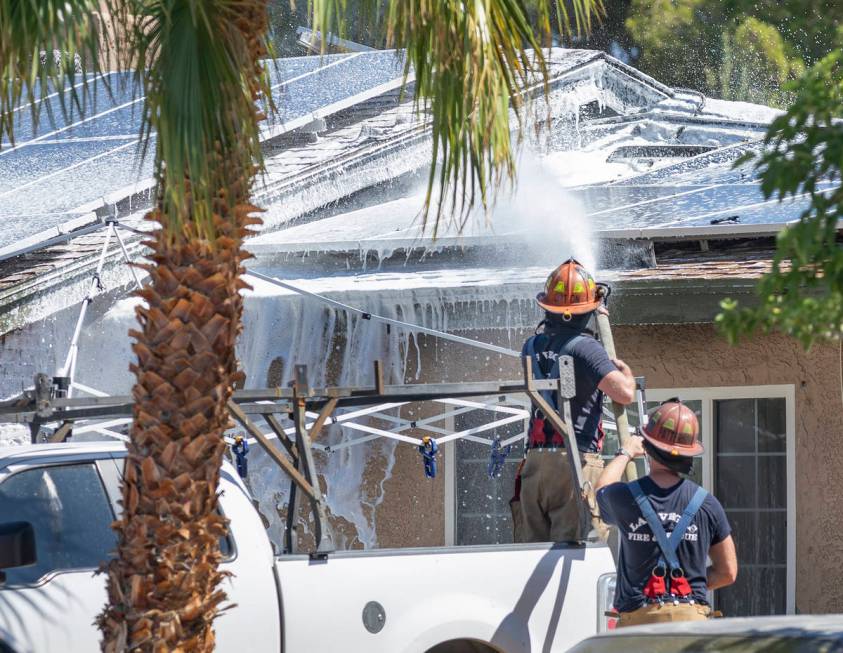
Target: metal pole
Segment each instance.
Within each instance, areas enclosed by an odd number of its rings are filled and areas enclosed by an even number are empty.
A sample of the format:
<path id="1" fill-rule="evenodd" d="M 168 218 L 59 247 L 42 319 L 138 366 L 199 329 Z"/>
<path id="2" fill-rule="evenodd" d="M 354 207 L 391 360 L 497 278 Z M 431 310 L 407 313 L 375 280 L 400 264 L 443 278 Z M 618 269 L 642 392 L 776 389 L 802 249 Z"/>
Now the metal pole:
<path id="1" fill-rule="evenodd" d="M 89 290 L 82 303 L 65 363 L 59 375 L 69 378 L 67 397 L 71 397 L 73 392 L 73 379 L 75 371 L 78 348 L 78 343 L 88 306 L 92 302 L 95 292 L 102 289 L 100 276 L 103 270 L 111 236 L 114 231 L 114 227 L 111 223 L 107 229 L 105 238 L 96 269 L 91 281 Z"/>
<path id="2" fill-rule="evenodd" d="M 445 332 L 370 313 L 358 308 L 348 305 L 288 283 L 274 277 L 268 276 L 249 268 L 246 274 L 304 296 L 310 297 L 336 308 L 361 315 L 364 319 L 378 321 L 399 327 L 408 329 L 414 332 L 428 334 L 439 338 L 482 349 L 503 355 L 521 358 L 521 353 L 517 351 Z"/>
<path id="3" fill-rule="evenodd" d="M 228 408 L 233 417 L 237 420 L 268 454 L 309 497 L 314 498 L 314 490 L 308 479 L 299 472 L 296 468 L 278 449 L 273 446 L 263 433 L 249 418 L 243 411 L 233 400 L 229 400 L 228 404 Z"/>
<path id="4" fill-rule="evenodd" d="M 285 526 L 284 549 L 286 554 L 292 554 L 297 552 L 298 544 L 297 526 L 298 508 L 299 503 L 296 483 L 291 480 L 290 485 L 290 489 Z M 297 469 L 299 468 L 299 461 L 295 458 L 294 463 Z"/>
<path id="5" fill-rule="evenodd" d="M 648 415 L 646 411 L 646 398 L 645 396 L 646 382 L 644 377 L 636 377 L 636 394 L 639 416 L 639 428 L 642 429 L 648 424 Z M 643 461 L 645 472 L 649 476 L 650 470 L 648 459 L 645 455 Z"/>
<path id="6" fill-rule="evenodd" d="M 299 462 L 305 477 L 312 488 L 311 503 L 314 515 L 316 547 L 315 553 L 320 556 L 334 551 L 324 500 L 317 475 L 310 436 L 306 427 L 307 398 L 310 394 L 306 366 L 302 365 L 295 365 L 293 410 L 292 417 L 296 430 L 296 443 L 299 454 Z M 320 429 L 328 415 L 327 410 L 320 415 L 316 423 Z M 336 400 L 326 405 L 331 411 L 336 405 Z"/>
<path id="7" fill-rule="evenodd" d="M 264 419 L 276 435 L 291 457 L 295 462 L 298 458 L 298 452 L 294 443 L 290 441 L 285 430 L 274 414 L 271 413 L 263 415 Z"/>
<path id="8" fill-rule="evenodd" d="M 617 358 L 610 322 L 607 314 L 598 311 L 596 315 L 598 329 L 602 343 L 611 359 Z M 611 402 L 612 411 L 614 415 L 620 444 L 622 446 L 629 436 L 629 426 L 626 411 L 624 406 L 614 401 Z M 626 478 L 628 482 L 637 479 L 638 475 L 636 466 L 634 462 L 630 461 L 627 465 L 626 470 Z"/>
<path id="9" fill-rule="evenodd" d="M 295 553 L 297 549 L 297 539 L 298 494 L 296 482 L 291 480 L 285 527 L 284 542 L 284 553 L 289 554 Z M 275 415 L 270 413 L 262 416 L 289 454 L 296 469 L 301 473 L 301 467 L 296 446 L 288 437 L 283 426 Z"/>
<path id="10" fill-rule="evenodd" d="M 71 433 L 73 426 L 73 422 L 69 421 L 65 421 L 51 436 L 47 438 L 47 442 L 52 443 L 56 443 L 65 442 L 67 438 Z"/>
<path id="11" fill-rule="evenodd" d="M 141 283 L 127 251 L 125 244 L 121 235 L 115 227 L 114 233 L 118 241 L 127 265 L 128 266 L 138 289 L 142 289 L 142 285 Z"/>

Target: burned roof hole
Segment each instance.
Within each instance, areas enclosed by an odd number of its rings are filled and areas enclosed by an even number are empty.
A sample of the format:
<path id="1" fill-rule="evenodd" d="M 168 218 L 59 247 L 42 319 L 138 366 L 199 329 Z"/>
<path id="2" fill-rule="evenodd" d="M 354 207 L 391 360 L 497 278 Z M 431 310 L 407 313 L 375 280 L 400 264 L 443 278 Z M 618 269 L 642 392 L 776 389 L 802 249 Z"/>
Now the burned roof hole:
<path id="1" fill-rule="evenodd" d="M 604 104 L 602 104 L 596 100 L 593 101 L 580 105 L 579 110 L 580 119 L 588 120 L 593 119 L 600 118 L 615 117 L 621 115 Z"/>
<path id="2" fill-rule="evenodd" d="M 607 159 L 610 162 L 621 160 L 636 159 L 692 157 L 707 153 L 717 148 L 713 146 L 699 145 L 667 144 L 665 145 L 641 145 L 621 146 L 617 148 L 611 153 Z"/>
<path id="3" fill-rule="evenodd" d="M 729 238 L 721 239 L 704 238 L 710 248 L 705 254 L 707 258 L 714 260 L 722 256 L 732 256 L 736 253 L 746 253 L 757 252 L 767 256 L 775 249 L 776 238 L 772 237 Z M 700 254 L 700 239 L 690 239 L 686 240 L 669 240 L 652 242 L 657 260 L 670 259 L 690 254 Z"/>

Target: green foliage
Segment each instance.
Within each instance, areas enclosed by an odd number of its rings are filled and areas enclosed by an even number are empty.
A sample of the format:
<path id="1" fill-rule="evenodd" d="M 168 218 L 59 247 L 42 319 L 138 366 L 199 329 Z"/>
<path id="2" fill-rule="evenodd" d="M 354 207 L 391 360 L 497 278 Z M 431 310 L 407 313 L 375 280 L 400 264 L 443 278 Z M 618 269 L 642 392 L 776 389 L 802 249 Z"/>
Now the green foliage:
<path id="1" fill-rule="evenodd" d="M 843 191 L 840 185 L 843 168 L 843 73 L 843 52 L 836 51 L 818 63 L 794 86 L 795 100 L 788 112 L 772 122 L 765 140 L 765 150 L 756 163 L 759 168 L 765 197 L 789 198 L 808 197 L 811 203 L 798 222 L 779 233 L 772 272 L 764 276 L 757 286 L 759 305 L 754 307 L 741 307 L 738 302 L 728 299 L 722 302 L 723 311 L 717 318 L 718 325 L 732 342 L 757 330 L 767 332 L 777 330 L 796 337 L 807 347 L 817 340 L 839 339 L 843 330 L 843 249 L 838 233 L 838 223 L 843 217 Z"/>
<path id="2" fill-rule="evenodd" d="M 813 63 L 827 54 L 839 41 L 843 19 L 843 3 L 829 3 L 822 0 L 632 0 L 625 24 L 633 45 L 640 49 L 640 57 L 633 63 L 643 71 L 670 85 L 690 87 L 720 97 L 786 106 L 790 99 L 782 90 L 784 83 L 797 77 L 804 71 L 804 62 Z"/>
<path id="3" fill-rule="evenodd" d="M 707 70 L 709 86 L 718 87 L 720 98 L 731 100 L 740 100 L 781 107 L 787 106 L 793 98 L 784 88 L 787 82 L 795 80 L 804 73 L 805 68 L 801 59 L 788 52 L 788 47 L 781 35 L 775 27 L 750 16 L 744 20 L 733 33 L 726 30 L 722 36 L 722 61 L 719 68 Z"/>
<path id="4" fill-rule="evenodd" d="M 705 70 L 716 66 L 719 61 L 715 47 L 713 47 L 710 26 L 721 21 L 718 8 L 709 0 L 633 0 L 626 26 L 634 42 L 641 49 L 641 56 L 634 64 L 668 85 L 689 87 L 699 90 L 706 90 Z"/>
<path id="5" fill-rule="evenodd" d="M 57 91 L 61 109 L 68 117 L 74 109 L 83 114 L 89 97 L 88 77 L 84 77 L 80 86 L 76 74 L 76 57 L 89 62 L 89 67 L 94 73 L 98 66 L 98 0 L 0 0 L 0 120 L 0 143 L 6 138 L 13 144 L 15 132 L 15 111 L 26 103 L 32 116 L 33 125 L 37 127 L 44 104 L 42 100 L 51 93 Z M 53 59 L 53 49 L 61 53 L 59 66 Z M 44 64 L 39 63 L 44 50 L 47 54 Z"/>
<path id="6" fill-rule="evenodd" d="M 578 30 L 589 29 L 592 13 L 601 9 L 603 0 L 476 0 L 470 3 L 459 0 L 360 0 L 355 6 L 381 28 L 388 46 L 407 50 L 405 75 L 414 74 L 417 108 L 429 113 L 433 134 L 433 157 L 424 212 L 425 220 L 436 201 L 434 234 L 440 218 L 452 210 L 464 224 L 470 210 L 478 202 L 488 210 L 502 181 L 515 178 L 515 151 L 511 137 L 510 110 L 514 110 L 519 127 L 523 129 L 525 109 L 531 87 L 540 89 L 547 77 L 546 63 L 540 46 L 548 42 L 554 28 L 569 31 L 569 25 Z M 310 0 L 311 24 L 315 30 L 342 34 L 349 0 Z M 440 190 L 436 200 L 434 189 Z"/>
<path id="7" fill-rule="evenodd" d="M 776 28 L 792 51 L 792 56 L 813 64 L 828 54 L 834 47 L 835 34 L 843 18 L 843 2 L 823 0 L 722 0 L 723 12 L 729 19 L 738 23 L 745 17 L 755 17 Z"/>

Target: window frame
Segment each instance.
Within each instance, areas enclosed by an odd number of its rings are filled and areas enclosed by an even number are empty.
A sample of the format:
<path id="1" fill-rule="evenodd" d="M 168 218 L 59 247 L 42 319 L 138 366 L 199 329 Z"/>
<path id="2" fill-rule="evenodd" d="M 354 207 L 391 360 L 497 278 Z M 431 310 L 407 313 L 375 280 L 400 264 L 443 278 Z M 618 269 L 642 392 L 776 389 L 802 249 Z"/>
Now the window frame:
<path id="1" fill-rule="evenodd" d="M 646 389 L 646 401 L 663 401 L 678 396 L 683 400 L 698 400 L 702 402 L 702 439 L 706 446 L 703 456 L 703 486 L 709 490 L 713 489 L 715 452 L 713 447 L 714 439 L 714 402 L 719 400 L 738 399 L 785 399 L 786 444 L 785 448 L 786 466 L 786 517 L 787 521 L 786 546 L 786 614 L 795 614 L 796 568 L 796 432 L 795 409 L 795 386 L 791 384 L 776 385 L 667 388 L 658 388 Z"/>
<path id="2" fill-rule="evenodd" d="M 62 467 L 92 466 L 101 486 L 106 503 L 111 512 L 112 522 L 116 517 L 109 492 L 102 474 L 99 463 L 102 458 L 80 458 L 71 460 L 55 461 L 45 460 L 36 464 L 15 465 L 7 469 L 7 473 L 0 473 L 0 486 L 16 476 L 25 473 L 41 469 L 53 469 Z M 56 569 L 52 569 L 42 574 L 35 582 L 22 584 L 5 584 L 0 587 L 0 592 L 7 589 L 11 591 L 43 587 L 59 575 L 78 573 L 87 573 L 99 570 L 99 565 Z"/>

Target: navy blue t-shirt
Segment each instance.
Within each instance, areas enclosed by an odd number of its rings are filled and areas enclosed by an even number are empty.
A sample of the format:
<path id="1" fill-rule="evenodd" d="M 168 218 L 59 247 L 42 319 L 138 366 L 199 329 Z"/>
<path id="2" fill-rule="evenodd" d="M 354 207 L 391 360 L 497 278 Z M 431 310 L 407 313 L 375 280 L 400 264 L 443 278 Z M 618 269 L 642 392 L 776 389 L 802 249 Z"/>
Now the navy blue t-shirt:
<path id="1" fill-rule="evenodd" d="M 619 612 L 628 612 L 639 608 L 648 603 L 643 590 L 660 558 L 660 550 L 627 484 L 618 482 L 598 490 L 597 499 L 603 521 L 618 526 L 620 538 L 620 550 L 618 562 L 618 576 L 614 605 Z M 707 605 L 706 563 L 710 547 L 721 542 L 731 534 L 731 528 L 721 504 L 713 495 L 709 494 L 687 529 L 677 552 L 679 561 L 692 588 L 694 601 Z M 681 480 L 670 488 L 661 488 L 648 477 L 638 479 L 642 490 L 648 497 L 669 536 L 698 487 L 691 480 Z"/>
<path id="2" fill-rule="evenodd" d="M 555 327 L 535 337 L 534 346 L 537 362 L 544 373 L 549 374 L 555 361 L 567 342 L 579 335 L 584 336 L 572 345 L 568 353 L 574 359 L 575 387 L 576 395 L 570 401 L 575 433 L 579 450 L 585 453 L 598 452 L 602 445 L 599 438 L 598 427 L 602 412 L 603 394 L 597 387 L 605 376 L 618 369 L 612 362 L 603 346 L 593 337 L 577 328 Z M 527 355 L 526 342 L 521 355 Z"/>

